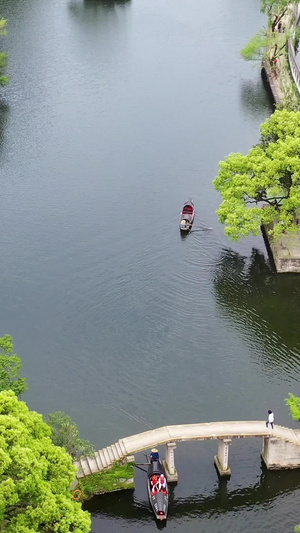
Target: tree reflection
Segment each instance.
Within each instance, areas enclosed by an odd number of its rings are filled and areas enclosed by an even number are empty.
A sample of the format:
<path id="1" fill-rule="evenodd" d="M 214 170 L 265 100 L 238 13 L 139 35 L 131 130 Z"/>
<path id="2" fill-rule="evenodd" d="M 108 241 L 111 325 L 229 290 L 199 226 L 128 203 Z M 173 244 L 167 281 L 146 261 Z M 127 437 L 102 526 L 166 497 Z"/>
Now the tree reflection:
<path id="1" fill-rule="evenodd" d="M 300 319 L 300 276 L 291 274 L 274 274 L 269 263 L 261 252 L 253 248 L 250 260 L 230 250 L 223 251 L 218 265 L 215 272 L 213 281 L 217 303 L 225 316 L 233 320 L 241 333 L 255 341 L 259 341 L 265 356 L 263 362 L 267 365 L 274 367 L 276 363 L 285 366 L 287 371 L 300 365 L 300 331 L 299 327 Z"/>
<path id="2" fill-rule="evenodd" d="M 113 8 L 116 6 L 122 6 L 126 4 L 130 3 L 131 0 L 84 0 L 84 6 L 87 7 L 96 7 L 98 6 L 106 8 Z"/>
<path id="3" fill-rule="evenodd" d="M 5 140 L 5 131 L 8 120 L 9 114 L 9 105 L 4 102 L 0 102 L 0 154 L 2 153 Z"/>
<path id="4" fill-rule="evenodd" d="M 112 15 L 117 13 L 118 8 L 123 9 L 126 5 L 130 5 L 131 0 L 70 0 L 68 6 L 73 15 L 80 19 L 85 20 L 89 17 L 96 20 L 103 17 Z"/>
<path id="5" fill-rule="evenodd" d="M 250 112 L 250 116 L 256 115 L 261 117 L 263 112 L 265 114 L 269 107 L 270 114 L 275 109 L 270 99 L 269 95 L 264 87 L 261 78 L 256 81 L 247 80 L 247 82 L 242 82 L 240 92 L 243 108 Z"/>
<path id="6" fill-rule="evenodd" d="M 112 11 L 117 7 L 123 7 L 130 4 L 131 0 L 81 0 L 80 2 L 77 0 L 71 0 L 69 3 L 69 9 L 78 17 L 83 17 L 87 13 L 91 12 L 93 14 L 96 12 L 101 14 L 102 13 Z"/>

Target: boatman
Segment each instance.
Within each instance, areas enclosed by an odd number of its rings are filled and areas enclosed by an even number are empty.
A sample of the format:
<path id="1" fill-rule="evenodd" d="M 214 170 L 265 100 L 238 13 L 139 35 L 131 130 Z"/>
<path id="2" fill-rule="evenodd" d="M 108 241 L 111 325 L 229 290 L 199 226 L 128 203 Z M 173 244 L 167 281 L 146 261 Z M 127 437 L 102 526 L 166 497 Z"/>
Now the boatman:
<path id="1" fill-rule="evenodd" d="M 155 448 L 154 447 L 151 451 L 150 456 L 150 462 L 152 463 L 154 461 L 159 461 L 159 454 L 157 449 Z"/>

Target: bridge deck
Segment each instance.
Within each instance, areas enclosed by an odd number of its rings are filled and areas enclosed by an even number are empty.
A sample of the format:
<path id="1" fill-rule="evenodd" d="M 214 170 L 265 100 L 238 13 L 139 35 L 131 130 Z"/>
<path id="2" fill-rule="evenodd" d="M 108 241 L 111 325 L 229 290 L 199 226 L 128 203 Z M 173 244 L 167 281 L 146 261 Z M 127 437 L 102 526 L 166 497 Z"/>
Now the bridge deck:
<path id="1" fill-rule="evenodd" d="M 242 438 L 253 437 L 274 436 L 300 445 L 297 433 L 290 429 L 282 426 L 274 425 L 274 429 L 266 428 L 265 421 L 228 421 L 224 422 L 217 422 L 193 424 L 167 426 L 148 431 L 122 439 L 122 442 L 128 454 L 137 452 L 161 444 L 174 441 L 207 440 L 221 438 Z"/>
<path id="2" fill-rule="evenodd" d="M 271 436 L 287 441 L 300 446 L 300 431 L 281 426 L 275 425 L 274 429 L 266 428 L 266 421 L 227 421 L 225 422 L 216 422 L 193 424 L 165 426 L 121 439 L 117 443 L 96 452 L 94 457 L 81 457 L 75 464 L 77 468 L 77 478 L 83 477 L 110 467 L 115 461 L 119 461 L 132 454 L 164 444 L 171 442 L 189 441 L 196 440 L 207 440 L 225 438 L 243 438 Z"/>

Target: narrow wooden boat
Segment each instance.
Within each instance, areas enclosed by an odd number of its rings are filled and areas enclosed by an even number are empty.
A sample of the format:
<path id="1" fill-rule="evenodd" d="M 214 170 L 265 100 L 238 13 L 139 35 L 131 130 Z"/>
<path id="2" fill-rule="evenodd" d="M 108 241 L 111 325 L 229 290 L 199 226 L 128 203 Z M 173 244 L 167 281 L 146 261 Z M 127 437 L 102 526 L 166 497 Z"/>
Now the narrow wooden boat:
<path id="1" fill-rule="evenodd" d="M 168 507 L 168 501 L 169 499 L 167 482 L 165 481 L 165 489 L 160 488 L 158 480 L 162 473 L 166 479 L 166 477 L 164 468 L 160 461 L 154 461 L 149 464 L 148 468 L 147 479 L 147 484 L 149 499 L 152 508 L 155 515 L 156 519 L 162 521 L 167 519 Z"/>
<path id="2" fill-rule="evenodd" d="M 190 199 L 186 201 L 183 207 L 180 217 L 180 224 L 179 222 L 180 231 L 184 232 L 189 231 L 191 230 L 194 220 L 195 215 L 194 204 L 193 200 L 190 197 Z"/>

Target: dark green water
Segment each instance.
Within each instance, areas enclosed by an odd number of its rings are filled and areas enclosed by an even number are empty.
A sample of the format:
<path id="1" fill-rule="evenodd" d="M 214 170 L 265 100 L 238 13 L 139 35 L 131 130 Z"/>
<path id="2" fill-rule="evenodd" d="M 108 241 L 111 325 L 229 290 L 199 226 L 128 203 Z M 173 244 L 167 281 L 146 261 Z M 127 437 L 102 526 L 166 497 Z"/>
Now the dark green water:
<path id="1" fill-rule="evenodd" d="M 1 334 L 12 333 L 31 388 L 25 397 L 30 407 L 44 413 L 62 409 L 76 419 L 82 434 L 100 448 L 125 436 L 165 424 L 228 420 L 263 419 L 268 408 L 274 409 L 277 423 L 293 426 L 283 401 L 290 390 L 299 393 L 300 344 L 299 277 L 277 277 L 270 272 L 262 238 L 250 238 L 234 246 L 226 239 L 215 214 L 220 198 L 211 186 L 220 160 L 233 151 L 247 151 L 259 138 L 259 125 L 272 111 L 257 68 L 242 61 L 239 51 L 248 39 L 265 23 L 257 1 L 213 0 L 207 4 L 194 0 L 102 0 L 55 0 L 46 3 L 0 0 L 0 13 L 9 20 L 9 33 L 3 44 L 9 51 L 11 80 L 0 109 L 1 233 L 0 307 Z M 180 482 L 173 492 L 167 528 L 172 531 L 209 532 L 292 531 L 299 518 L 300 477 L 297 472 L 267 473 L 261 469 L 260 455 L 261 441 L 235 441 L 230 448 L 231 481 L 220 486 L 212 463 L 217 443 L 179 444 L 175 455 Z M 135 493 L 117 494 L 95 499 L 89 506 L 93 511 L 93 532 L 154 531 L 157 527 L 148 508 L 144 474 L 138 471 Z M 181 238 L 178 229 L 179 212 L 188 195 L 194 198 L 198 218 L 197 227 L 212 228 Z"/>

